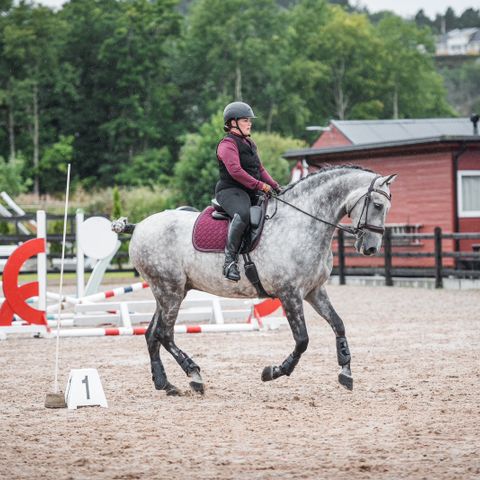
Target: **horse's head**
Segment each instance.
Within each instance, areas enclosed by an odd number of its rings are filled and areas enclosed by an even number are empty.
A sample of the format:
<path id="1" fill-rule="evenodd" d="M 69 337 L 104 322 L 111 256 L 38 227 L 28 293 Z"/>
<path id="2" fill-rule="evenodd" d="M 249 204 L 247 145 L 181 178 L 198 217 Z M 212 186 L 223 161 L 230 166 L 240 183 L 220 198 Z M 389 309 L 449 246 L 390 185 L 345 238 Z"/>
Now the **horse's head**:
<path id="1" fill-rule="evenodd" d="M 389 186 L 396 179 L 397 175 L 396 174 L 383 177 L 379 176 L 375 177 L 371 182 L 367 190 L 363 189 L 359 189 L 352 193 L 347 199 L 346 208 L 348 214 L 351 218 L 355 233 L 356 238 L 355 243 L 355 249 L 364 255 L 373 255 L 378 253 L 381 247 L 386 217 L 391 205 L 391 196 Z"/>

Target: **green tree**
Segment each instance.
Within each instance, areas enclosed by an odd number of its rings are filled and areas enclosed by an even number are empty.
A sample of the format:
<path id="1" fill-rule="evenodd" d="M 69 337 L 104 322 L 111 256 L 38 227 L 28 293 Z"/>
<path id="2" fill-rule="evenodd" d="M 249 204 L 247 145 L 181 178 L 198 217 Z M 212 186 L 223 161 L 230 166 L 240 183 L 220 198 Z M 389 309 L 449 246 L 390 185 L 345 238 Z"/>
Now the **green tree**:
<path id="1" fill-rule="evenodd" d="M 469 8 L 464 11 L 461 15 L 459 19 L 459 28 L 480 28 L 480 9 L 474 10 L 476 9 Z"/>
<path id="2" fill-rule="evenodd" d="M 119 160 L 125 162 L 133 162 L 135 156 L 154 147 L 171 143 L 176 134 L 172 127 L 173 114 L 172 96 L 176 95 L 176 87 L 170 76 L 170 51 L 175 37 L 179 32 L 179 16 L 174 10 L 175 2 L 171 0 L 158 0 L 154 2 L 146 0 L 133 0 L 121 3 L 121 9 L 112 36 L 105 39 L 99 51 L 98 59 L 105 68 L 109 70 L 111 93 L 107 92 L 111 111 L 110 118 L 99 127 L 109 140 L 110 148 L 107 157 L 107 163 L 102 170 L 106 173 L 118 171 Z"/>
<path id="3" fill-rule="evenodd" d="M 47 192 L 54 192 L 63 191 L 65 187 L 65 176 L 67 169 L 68 163 L 71 163 L 73 156 L 73 145 L 74 137 L 61 135 L 58 141 L 44 149 L 38 170 L 38 176 L 41 180 L 43 190 Z M 58 175 L 59 173 L 64 175 Z"/>
<path id="4" fill-rule="evenodd" d="M 104 0 L 100 2 L 93 0 L 81 0 L 66 3 L 58 14 L 69 27 L 62 49 L 62 62 L 69 62 L 70 75 L 74 78 L 73 83 L 76 87 L 76 94 L 64 105 L 61 114 L 68 121 L 64 133 L 75 135 L 74 154 L 75 174 L 88 186 L 94 185 L 99 186 L 104 182 L 101 173 L 106 161 L 106 153 L 111 146 L 100 130 L 102 125 L 114 116 L 111 99 L 116 93 L 114 86 L 113 72 L 99 60 L 99 52 L 104 42 L 113 36 L 116 20 L 119 15 L 120 3 L 114 0 Z"/>
<path id="5" fill-rule="evenodd" d="M 2 31 L 2 45 L 4 60 L 7 64 L 10 72 L 8 80 L 8 108 L 12 113 L 20 103 L 26 104 L 23 115 L 26 120 L 26 129 L 31 137 L 31 147 L 34 178 L 34 192 L 38 194 L 40 190 L 40 179 L 38 175 L 41 150 L 42 123 L 45 93 L 53 88 L 55 75 L 51 74 L 57 70 L 58 50 L 56 40 L 62 27 L 54 14 L 49 8 L 33 5 L 23 0 L 9 12 Z M 12 122 L 15 116 L 11 115 L 9 120 L 10 128 L 11 157 L 15 151 L 12 141 L 12 133 L 14 129 Z M 18 98 L 21 91 L 22 102 L 14 102 Z"/>
<path id="6" fill-rule="evenodd" d="M 323 62 L 327 65 L 329 73 L 329 94 L 327 98 L 330 102 L 330 111 L 334 111 L 336 117 L 340 119 L 353 118 L 377 118 L 382 113 L 383 105 L 378 99 L 382 86 L 382 74 L 381 67 L 378 61 L 381 49 L 381 44 L 374 32 L 373 27 L 365 14 L 349 14 L 337 7 L 333 7 L 329 18 L 321 33 L 320 49 Z"/>
<path id="7" fill-rule="evenodd" d="M 71 68 L 78 78 L 78 100 L 71 105 L 71 132 L 75 134 L 75 154 L 79 173 L 85 185 L 108 185 L 113 183 L 119 174 L 123 175 L 131 167 L 135 170 L 143 154 L 150 156 L 152 151 L 166 149 L 175 151 L 179 129 L 175 121 L 177 110 L 176 100 L 180 94 L 172 76 L 171 62 L 175 42 L 179 35 L 180 17 L 175 10 L 175 0 L 107 0 L 100 2 L 93 0 L 83 0 L 66 4 L 61 13 L 70 29 L 64 50 L 64 59 L 71 59 Z M 139 184 L 136 179 L 132 177 L 132 184 Z"/>
<path id="8" fill-rule="evenodd" d="M 466 63 L 459 67 L 451 69 L 446 69 L 442 71 L 448 91 L 448 97 L 451 104 L 454 105 L 460 115 L 467 116 L 474 112 L 480 112 L 480 91 L 478 86 L 480 85 L 480 61 L 476 61 Z"/>
<path id="9" fill-rule="evenodd" d="M 385 107 L 382 113 L 385 117 L 400 118 L 434 117 L 454 114 L 446 101 L 446 94 L 441 76 L 437 74 L 433 63 L 432 56 L 434 49 L 434 42 L 429 29 L 425 28 L 420 29 L 413 22 L 409 22 L 393 15 L 389 15 L 380 21 L 377 27 L 377 34 L 383 45 L 383 53 L 376 58 L 382 65 L 382 77 L 384 84 L 384 94 L 379 91 Z"/>
<path id="10" fill-rule="evenodd" d="M 218 113 L 201 126 L 198 133 L 187 134 L 183 145 L 180 151 L 179 160 L 175 166 L 175 173 L 174 184 L 178 192 L 178 201 L 201 209 L 209 204 L 214 195 L 215 185 L 218 179 L 218 161 L 215 156 L 216 146 L 222 137 L 223 115 Z"/>
<path id="11" fill-rule="evenodd" d="M 167 147 L 159 149 L 150 149 L 138 154 L 133 157 L 132 161 L 124 164 L 121 168 L 121 172 L 115 176 L 115 180 L 120 184 L 134 186 L 148 186 L 152 187 L 155 185 L 168 183 L 169 176 L 172 174 L 174 166 L 171 153 Z"/>
<path id="12" fill-rule="evenodd" d="M 295 149 L 307 148 L 307 144 L 303 141 L 289 137 L 283 137 L 276 133 L 254 132 L 253 138 L 257 146 L 260 158 L 263 164 L 272 177 L 281 184 L 284 185 L 288 183 L 290 179 L 291 167 L 287 160 L 281 156 L 288 150 Z"/>
<path id="13" fill-rule="evenodd" d="M 22 173 L 24 162 L 21 158 L 16 158 L 7 162 L 3 157 L 0 156 L 0 172 L 2 172 L 0 176 L 0 191 L 6 191 L 9 195 L 13 196 L 26 191 L 28 184 L 23 180 Z"/>
<path id="14" fill-rule="evenodd" d="M 280 63 L 285 44 L 283 32 L 285 28 L 285 17 L 274 0 L 234 0 L 227 2 L 220 0 L 200 0 L 192 4 L 186 24 L 184 44 L 179 52 L 178 79 L 188 104 L 188 111 L 192 127 L 196 128 L 225 104 L 234 100 L 243 100 L 252 104 L 259 115 L 258 123 L 262 128 L 273 129 L 279 106 L 282 100 L 278 95 L 282 80 Z"/>
<path id="15" fill-rule="evenodd" d="M 327 4 L 324 0 L 301 0 L 287 15 L 287 28 L 285 34 L 287 45 L 286 53 L 282 62 L 284 73 L 283 78 L 284 88 L 288 96 L 288 101 L 280 101 L 279 114 L 283 121 L 279 130 L 286 135 L 305 135 L 305 126 L 312 122 L 318 122 L 327 121 L 332 115 L 328 100 L 328 91 L 329 70 L 323 59 L 324 55 L 322 44 L 322 32 L 329 18 L 329 12 Z"/>
<path id="16" fill-rule="evenodd" d="M 427 27 L 432 28 L 432 22 L 429 17 L 425 15 L 424 9 L 420 9 L 417 13 L 414 18 L 416 25 L 420 28 L 422 28 Z"/>

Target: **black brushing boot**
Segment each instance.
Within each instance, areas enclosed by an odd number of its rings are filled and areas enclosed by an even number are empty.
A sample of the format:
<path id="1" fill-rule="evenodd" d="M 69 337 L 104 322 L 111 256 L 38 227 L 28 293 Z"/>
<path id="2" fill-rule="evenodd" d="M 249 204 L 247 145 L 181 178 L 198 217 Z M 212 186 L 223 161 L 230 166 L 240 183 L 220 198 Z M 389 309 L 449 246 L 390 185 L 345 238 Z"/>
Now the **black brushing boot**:
<path id="1" fill-rule="evenodd" d="M 235 214 L 229 225 L 227 241 L 225 252 L 225 262 L 223 268 L 223 275 L 229 280 L 236 282 L 240 280 L 240 274 L 237 263 L 238 259 L 238 253 L 240 249 L 246 225 L 238 214 Z"/>

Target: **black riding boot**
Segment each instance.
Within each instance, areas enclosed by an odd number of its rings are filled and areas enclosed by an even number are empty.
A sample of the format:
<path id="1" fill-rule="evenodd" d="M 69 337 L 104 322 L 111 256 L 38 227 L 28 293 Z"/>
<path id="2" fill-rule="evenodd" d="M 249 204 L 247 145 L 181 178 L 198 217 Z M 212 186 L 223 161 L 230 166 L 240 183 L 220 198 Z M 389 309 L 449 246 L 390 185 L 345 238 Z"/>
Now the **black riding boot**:
<path id="1" fill-rule="evenodd" d="M 235 214 L 229 225 L 227 241 L 225 252 L 225 262 L 223 268 L 223 274 L 228 279 L 236 282 L 240 280 L 240 274 L 237 263 L 238 259 L 238 253 L 240 249 L 244 232 L 246 227 L 246 225 L 238 214 Z"/>

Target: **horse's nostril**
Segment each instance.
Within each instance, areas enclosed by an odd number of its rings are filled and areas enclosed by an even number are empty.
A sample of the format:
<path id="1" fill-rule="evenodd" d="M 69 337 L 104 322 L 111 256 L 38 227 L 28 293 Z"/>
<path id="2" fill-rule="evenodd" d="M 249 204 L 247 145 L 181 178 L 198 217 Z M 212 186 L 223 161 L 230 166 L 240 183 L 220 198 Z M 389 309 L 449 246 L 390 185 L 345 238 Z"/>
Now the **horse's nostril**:
<path id="1" fill-rule="evenodd" d="M 368 255 L 374 255 L 376 252 L 376 248 L 374 247 L 370 247 L 365 250 L 365 254 Z"/>

